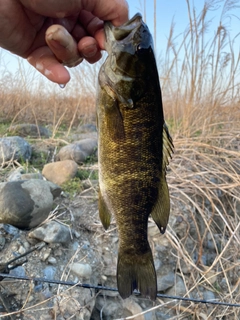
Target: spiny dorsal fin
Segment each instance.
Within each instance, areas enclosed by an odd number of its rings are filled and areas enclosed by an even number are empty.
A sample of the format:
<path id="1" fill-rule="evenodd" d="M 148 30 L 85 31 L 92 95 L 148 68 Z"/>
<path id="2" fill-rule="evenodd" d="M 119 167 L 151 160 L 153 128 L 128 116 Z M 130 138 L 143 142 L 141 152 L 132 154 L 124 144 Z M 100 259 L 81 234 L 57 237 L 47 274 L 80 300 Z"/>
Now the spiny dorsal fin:
<path id="1" fill-rule="evenodd" d="M 169 163 L 169 157 L 170 159 L 174 150 L 174 147 L 172 139 L 169 133 L 168 128 L 166 124 L 167 123 L 164 123 L 163 128 L 163 151 L 162 149 L 163 154 L 162 161 L 162 169 L 165 173 L 166 171 L 166 169 Z"/>

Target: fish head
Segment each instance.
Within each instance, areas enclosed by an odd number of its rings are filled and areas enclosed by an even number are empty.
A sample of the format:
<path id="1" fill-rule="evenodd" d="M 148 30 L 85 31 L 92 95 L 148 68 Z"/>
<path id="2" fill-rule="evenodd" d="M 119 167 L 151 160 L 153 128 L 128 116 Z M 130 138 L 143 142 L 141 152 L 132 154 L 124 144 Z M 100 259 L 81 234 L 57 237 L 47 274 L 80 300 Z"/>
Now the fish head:
<path id="1" fill-rule="evenodd" d="M 108 53 L 108 66 L 114 74 L 124 75 L 127 77 L 133 78 L 142 77 L 145 71 L 147 65 L 147 61 L 149 58 L 149 54 L 154 56 L 153 49 L 153 42 L 151 34 L 146 24 L 143 22 L 141 14 L 137 13 L 134 17 L 120 27 L 113 26 L 110 22 L 106 22 L 104 27 L 105 31 L 106 39 L 106 49 Z"/>

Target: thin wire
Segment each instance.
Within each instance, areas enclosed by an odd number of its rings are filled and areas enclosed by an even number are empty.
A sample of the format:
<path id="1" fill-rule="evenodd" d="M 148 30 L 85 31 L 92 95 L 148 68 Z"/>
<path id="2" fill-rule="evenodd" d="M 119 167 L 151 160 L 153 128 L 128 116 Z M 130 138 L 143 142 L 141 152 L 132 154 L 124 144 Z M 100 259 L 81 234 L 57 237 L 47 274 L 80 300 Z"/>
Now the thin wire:
<path id="1" fill-rule="evenodd" d="M 19 276 L 2 273 L 0 273 L 0 277 L 7 278 L 22 280 L 34 281 L 39 282 L 44 282 L 54 284 L 64 285 L 71 286 L 76 286 L 84 288 L 99 290 L 112 291 L 116 292 L 119 291 L 115 288 L 108 287 L 97 285 L 96 287 L 95 285 L 78 283 L 70 281 L 52 280 L 53 279 L 39 278 L 41 277 L 36 278 L 25 276 Z M 197 303 L 209 304 L 223 306 L 233 307 L 240 308 L 240 304 L 236 304 L 232 303 L 224 302 L 209 300 L 205 300 L 190 298 L 177 296 L 173 296 L 164 294 L 157 294 L 158 299 L 159 298 L 165 298 L 190 302 Z M 135 292 L 134 293 L 135 295 L 139 295 L 139 293 Z"/>

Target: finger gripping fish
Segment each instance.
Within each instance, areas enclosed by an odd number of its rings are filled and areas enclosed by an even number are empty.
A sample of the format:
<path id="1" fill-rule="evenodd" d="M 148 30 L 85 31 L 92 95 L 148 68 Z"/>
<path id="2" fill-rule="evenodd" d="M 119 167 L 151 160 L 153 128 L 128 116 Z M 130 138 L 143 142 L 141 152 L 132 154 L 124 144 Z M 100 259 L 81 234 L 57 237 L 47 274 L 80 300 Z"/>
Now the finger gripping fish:
<path id="1" fill-rule="evenodd" d="M 99 73 L 99 87 L 97 107 L 99 168 L 99 215 L 105 230 L 109 227 L 112 213 L 115 217 L 119 235 L 119 246 L 117 272 L 118 290 L 123 299 L 131 295 L 134 289 L 138 289 L 143 297 L 148 297 L 155 301 L 157 292 L 157 282 L 152 253 L 147 238 L 148 218 L 150 214 L 162 233 L 164 233 L 168 222 L 170 208 L 169 193 L 166 178 L 166 168 L 173 149 L 173 144 L 164 120 L 159 80 L 153 48 L 152 37 L 140 14 L 136 14 L 133 18 L 120 27 L 115 27 L 109 22 L 105 22 L 106 46 L 108 56 Z"/>

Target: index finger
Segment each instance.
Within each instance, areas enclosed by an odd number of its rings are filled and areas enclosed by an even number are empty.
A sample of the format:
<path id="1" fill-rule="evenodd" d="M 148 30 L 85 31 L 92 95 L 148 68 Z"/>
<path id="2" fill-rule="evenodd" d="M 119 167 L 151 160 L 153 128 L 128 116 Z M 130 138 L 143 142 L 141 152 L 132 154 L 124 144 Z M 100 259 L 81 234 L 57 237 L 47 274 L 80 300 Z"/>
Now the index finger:
<path id="1" fill-rule="evenodd" d="M 97 17 L 102 20 L 108 20 L 112 22 L 116 27 L 124 23 L 128 20 L 128 4 L 126 0 L 74 0 L 70 1 L 60 0 L 45 1 L 39 0 L 31 1 L 33 0 L 20 0 L 21 3 L 27 8 L 35 12 L 44 16 L 56 18 L 62 18 L 78 14 L 81 10 L 85 10 L 90 12 Z"/>
<path id="2" fill-rule="evenodd" d="M 128 20 L 128 3 L 124 0 L 111 0 L 113 1 L 105 0 L 96 0 L 92 1 L 86 0 L 82 2 L 84 2 L 84 9 L 91 12 L 102 20 L 107 21 L 111 21 L 113 25 L 118 26 L 122 25 L 124 23 Z"/>

